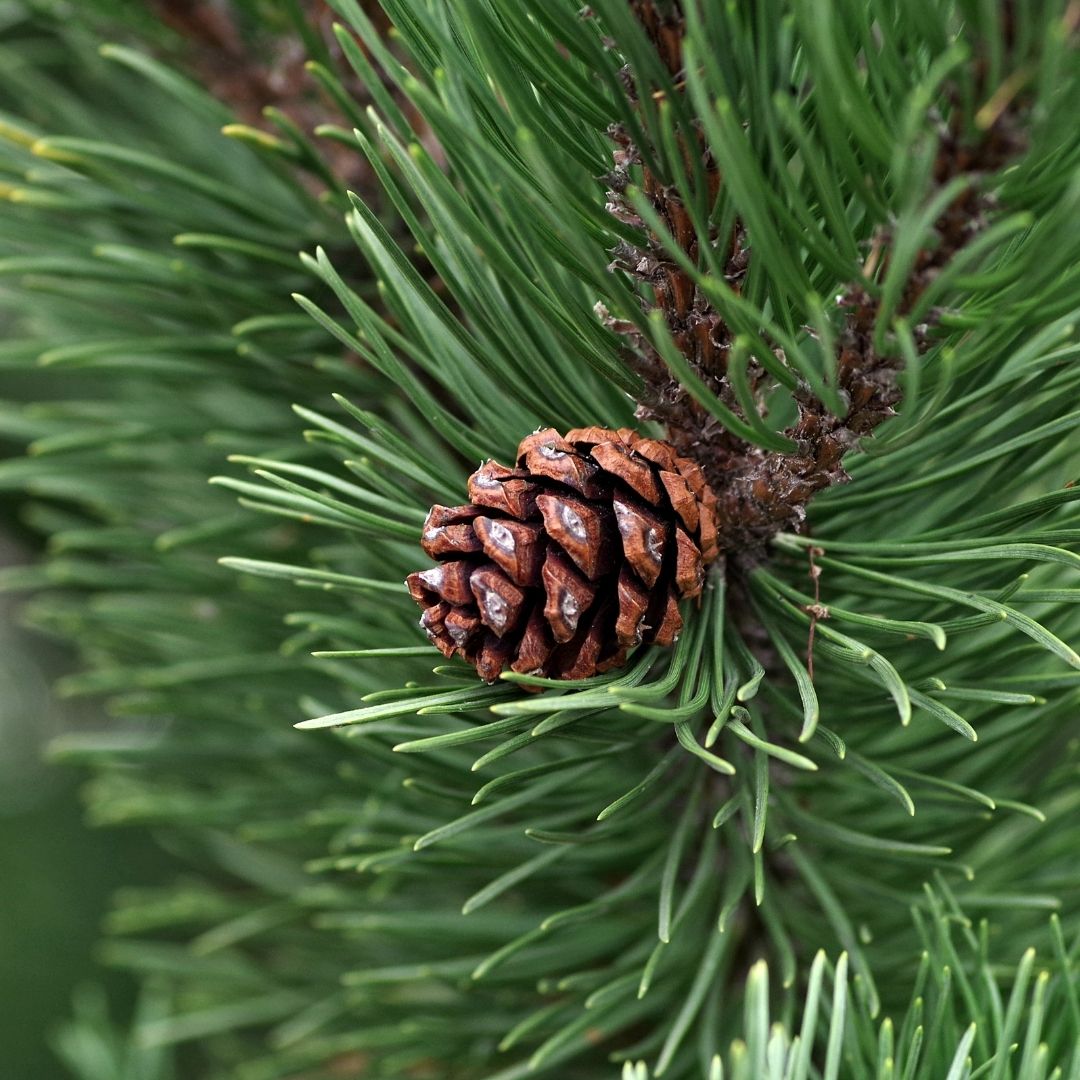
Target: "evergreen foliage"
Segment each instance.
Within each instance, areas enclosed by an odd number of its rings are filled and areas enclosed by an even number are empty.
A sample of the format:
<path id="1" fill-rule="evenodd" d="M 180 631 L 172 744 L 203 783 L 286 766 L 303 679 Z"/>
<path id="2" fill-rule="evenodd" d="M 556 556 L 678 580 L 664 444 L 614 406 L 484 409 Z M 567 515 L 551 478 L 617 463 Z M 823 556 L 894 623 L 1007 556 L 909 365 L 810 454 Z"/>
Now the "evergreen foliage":
<path id="1" fill-rule="evenodd" d="M 229 109 L 157 57 L 183 48 L 122 4 L 88 15 L 19 0 L 2 7 L 0 307 L 12 332 L 0 348 L 3 436 L 29 451 L 0 465 L 0 483 L 48 545 L 41 562 L 8 575 L 32 624 L 74 643 L 85 664 L 61 689 L 107 699 L 110 723 L 57 744 L 57 758 L 86 765 L 92 822 L 153 828 L 186 866 L 173 886 L 119 896 L 103 955 L 147 980 L 130 1036 L 118 1034 L 89 997 L 58 1045 L 86 1080 L 181 1077 L 557 1077 L 994 1078 L 1080 1077 L 1080 840 L 1077 502 L 1080 268 L 1080 74 L 1076 4 L 770 0 L 746 6 L 685 2 L 684 79 L 673 79 L 641 17 L 647 3 L 528 0 L 382 0 L 391 36 L 354 0 L 338 0 L 334 42 L 307 33 L 331 122 L 309 135 L 275 112 L 273 134 L 237 122 Z M 807 399 L 841 419 L 850 409 L 836 360 L 855 288 L 868 298 L 865 340 L 881 372 L 900 371 L 899 412 L 844 459 L 851 479 L 814 497 L 804 531 L 779 531 L 752 560 L 731 550 L 673 651 L 643 650 L 624 670 L 573 684 L 510 674 L 488 687 L 464 663 L 437 663 L 404 587 L 428 505 L 464 502 L 467 473 L 538 426 L 634 426 L 637 402 L 656 412 L 656 370 L 679 382 L 710 420 L 701 440 L 737 438 L 749 455 L 797 455 L 790 431 Z M 641 251 L 686 275 L 732 334 L 722 386 L 693 359 L 652 283 L 609 263 Z M 974 145 L 1006 123 L 1006 155 L 985 173 L 939 167 L 950 140 Z M 691 255 L 645 187 L 646 172 L 686 209 L 697 239 Z M 711 240 L 745 227 L 750 258 L 736 285 Z M 941 215 L 972 191 L 962 244 L 942 239 Z M 612 197 L 613 124 L 638 152 Z M 287 25 L 298 4 L 243 5 L 253 22 Z M 345 145 L 369 184 L 354 195 L 340 165 Z M 713 200 L 703 162 L 717 162 L 723 180 Z"/>

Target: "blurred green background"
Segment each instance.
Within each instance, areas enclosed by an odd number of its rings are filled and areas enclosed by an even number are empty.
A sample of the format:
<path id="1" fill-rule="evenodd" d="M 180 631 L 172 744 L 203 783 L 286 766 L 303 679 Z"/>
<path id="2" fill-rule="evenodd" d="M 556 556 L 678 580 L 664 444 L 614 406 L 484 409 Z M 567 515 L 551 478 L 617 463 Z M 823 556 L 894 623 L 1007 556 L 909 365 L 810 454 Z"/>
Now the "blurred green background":
<path id="1" fill-rule="evenodd" d="M 104 985 L 114 1014 L 121 1018 L 131 1009 L 134 987 L 125 976 L 95 967 L 94 950 L 111 891 L 120 884 L 153 881 L 161 876 L 163 859 L 143 832 L 85 827 L 77 791 L 82 778 L 75 772 L 46 764 L 44 757 L 48 741 L 59 733 L 101 723 L 93 709 L 53 700 L 49 683 L 69 664 L 68 657 L 17 626 L 18 602 L 0 594 L 0 1037 L 4 1080 L 50 1080 L 69 1076 L 49 1046 L 54 1032 L 70 1015 L 74 988 L 90 982 Z M 18 564 L 32 556 L 0 535 L 0 566 Z"/>

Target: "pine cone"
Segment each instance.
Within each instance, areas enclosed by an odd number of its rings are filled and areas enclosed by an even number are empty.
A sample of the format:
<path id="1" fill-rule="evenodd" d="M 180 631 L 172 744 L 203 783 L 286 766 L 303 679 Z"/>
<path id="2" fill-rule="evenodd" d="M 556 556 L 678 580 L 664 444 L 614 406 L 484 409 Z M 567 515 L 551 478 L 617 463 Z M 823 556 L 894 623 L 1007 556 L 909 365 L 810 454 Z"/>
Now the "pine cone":
<path id="1" fill-rule="evenodd" d="M 444 656 L 462 655 L 490 683 L 505 669 L 553 678 L 579 679 L 622 666 L 632 648 L 642 643 L 673 644 L 683 624 L 677 601 L 700 595 L 706 567 L 718 554 L 714 496 L 697 464 L 678 455 L 670 444 L 642 437 L 628 429 L 590 427 L 569 431 L 565 438 L 552 429 L 540 430 L 521 441 L 514 470 L 489 460 L 468 479 L 469 505 L 455 507 L 433 506 L 423 529 L 422 549 L 440 565 L 410 575 L 406 583 L 413 598 L 424 608 L 420 624 Z"/>

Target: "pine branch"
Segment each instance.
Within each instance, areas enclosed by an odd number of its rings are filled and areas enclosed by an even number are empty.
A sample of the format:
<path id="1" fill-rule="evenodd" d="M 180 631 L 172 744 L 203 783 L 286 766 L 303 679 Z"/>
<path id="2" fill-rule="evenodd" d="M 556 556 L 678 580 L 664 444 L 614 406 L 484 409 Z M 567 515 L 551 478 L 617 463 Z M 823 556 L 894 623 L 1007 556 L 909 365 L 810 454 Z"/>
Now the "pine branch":
<path id="1" fill-rule="evenodd" d="M 168 887 L 126 890 L 109 922 L 105 960 L 160 983 L 129 1042 L 86 1006 L 64 1052 L 85 1071 L 168 1073 L 169 1062 L 259 1080 L 339 1070 L 592 1080 L 626 1063 L 626 1080 L 723 1075 L 935 1079 L 981 1069 L 999 1080 L 1077 1068 L 1076 778 L 1078 490 L 1075 486 L 1078 140 L 1070 7 L 1017 4 L 1001 49 L 999 12 L 979 3 L 683 5 L 686 34 L 643 30 L 649 6 L 601 0 L 583 20 L 576 3 L 385 0 L 397 28 L 392 49 L 356 4 L 339 0 L 341 50 L 376 103 L 355 135 L 386 200 L 316 200 L 294 177 L 301 144 L 219 139 L 224 108 L 141 52 L 106 49 L 40 11 L 4 29 L 0 297 L 19 331 L 0 351 L 12 404 L 0 410 L 4 433 L 33 451 L 0 467 L 51 548 L 39 564 L 5 575 L 5 585 L 34 591 L 27 618 L 80 648 L 86 666 L 62 690 L 108 697 L 110 719 L 57 742 L 55 756 L 88 769 L 91 821 L 153 829 L 190 868 Z M 847 285 L 864 288 L 868 322 L 855 338 L 904 390 L 896 418 L 842 462 L 854 482 L 822 489 L 808 511 L 813 537 L 783 531 L 732 591 L 718 574 L 672 651 L 640 649 L 622 670 L 566 684 L 515 674 L 491 687 L 427 649 L 401 579 L 417 564 L 415 534 L 431 501 L 459 501 L 477 457 L 503 457 L 538 424 L 629 426 L 643 379 L 621 361 L 626 342 L 593 316 L 598 303 L 640 337 L 714 422 L 707 436 L 744 454 L 796 456 L 786 434 L 805 407 L 836 423 L 841 312 L 821 302 Z M 967 140 L 989 95 L 988 120 L 1020 108 L 1028 149 L 979 185 L 988 220 L 939 268 L 929 234 L 961 193 L 933 176 L 949 120 Z M 605 269 L 621 241 L 693 284 L 693 303 L 731 338 L 722 369 L 708 372 L 642 281 Z M 605 208 L 613 123 L 630 139 L 622 222 Z M 991 42 L 977 65 L 954 49 L 962 40 Z M 816 618 L 813 677 L 798 654 Z M 1018 94 L 1002 56 L 1031 73 Z M 698 243 L 672 235 L 683 212 Z"/>
<path id="2" fill-rule="evenodd" d="M 907 320 L 934 278 L 992 225 L 998 201 L 985 187 L 986 179 L 1002 172 L 1023 153 L 1030 101 L 1021 90 L 1030 73 L 1018 65 L 999 89 L 986 85 L 986 60 L 980 56 L 974 63 L 975 100 L 982 106 L 973 118 L 961 105 L 959 85 L 946 86 L 952 110 L 941 123 L 925 204 L 939 209 L 917 251 L 905 250 L 900 295 L 890 295 L 889 264 L 910 238 L 895 236 L 898 224 L 878 225 L 868 243 L 868 254 L 857 279 L 846 284 L 836 300 L 840 326 L 820 308 L 821 322 L 808 330 L 831 355 L 828 360 L 830 386 L 835 395 L 827 402 L 802 380 L 793 393 L 799 418 L 781 431 L 792 451 L 765 450 L 726 428 L 682 386 L 657 349 L 631 324 L 608 318 L 608 325 L 630 339 L 629 363 L 642 375 L 647 390 L 637 416 L 663 423 L 677 449 L 701 462 L 719 501 L 720 542 L 731 566 L 754 565 L 777 532 L 803 529 L 807 504 L 820 490 L 849 480 L 842 458 L 895 414 L 902 395 L 897 377 L 904 357 L 894 335 L 882 330 L 894 320 Z M 669 258 L 670 249 L 677 246 L 688 263 L 703 266 L 699 245 L 707 242 L 729 288 L 739 294 L 753 261 L 753 234 L 739 218 L 727 224 L 721 241 L 714 224 L 703 237 L 686 204 L 714 207 L 724 179 L 699 126 L 681 130 L 674 136 L 689 186 L 663 181 L 646 162 L 622 125 L 610 130 L 618 146 L 608 209 L 622 222 L 646 230 L 647 248 L 621 242 L 612 265 L 645 283 L 674 343 L 704 386 L 738 418 L 760 422 L 777 384 L 754 358 L 741 378 L 742 396 L 735 389 L 727 362 L 745 365 L 747 358 L 736 342 L 737 335 L 687 270 Z M 632 5 L 678 94 L 685 97 L 687 76 L 682 46 L 688 23 L 680 5 L 639 0 Z M 664 232 L 652 230 L 626 199 L 632 166 L 640 167 L 642 191 Z M 913 328 L 902 328 L 915 351 L 925 352 L 935 332 L 935 312 L 930 312 Z M 663 97 L 668 88 L 635 87 L 628 67 L 623 72 L 633 97 Z M 1003 12 L 1003 43 L 1011 43 L 1012 6 Z M 775 341 L 766 344 L 783 364 L 783 349 Z"/>

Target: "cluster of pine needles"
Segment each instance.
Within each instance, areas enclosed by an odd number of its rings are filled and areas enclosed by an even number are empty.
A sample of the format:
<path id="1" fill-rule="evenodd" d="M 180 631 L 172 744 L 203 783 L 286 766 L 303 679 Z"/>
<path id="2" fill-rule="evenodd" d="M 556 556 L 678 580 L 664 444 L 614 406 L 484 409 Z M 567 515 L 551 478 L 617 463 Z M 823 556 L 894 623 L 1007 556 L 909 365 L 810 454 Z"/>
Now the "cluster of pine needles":
<path id="1" fill-rule="evenodd" d="M 1080 70 L 1076 3 L 984 4 L 969 0 L 683 3 L 685 84 L 675 94 L 632 2 L 553 0 L 382 0 L 392 33 L 355 0 L 331 0 L 340 23 L 327 40 L 295 1 L 237 3 L 242 25 L 302 37 L 328 122 L 308 132 L 276 106 L 253 126 L 183 73 L 183 47 L 133 2 L 69 8 L 46 0 L 0 4 L 0 438 L 0 491 L 45 551 L 2 583 L 27 593 L 25 620 L 77 649 L 82 663 L 58 690 L 101 699 L 108 719 L 55 742 L 54 758 L 85 767 L 90 821 L 152 830 L 178 861 L 176 881 L 119 895 L 101 955 L 144 981 L 137 1015 L 121 1029 L 87 996 L 57 1046 L 81 1080 L 338 1077 L 561 1078 L 1017 1080 L 1080 1078 L 1080 681 L 1076 430 L 1080 422 Z M 508 673 L 490 687 L 426 644 L 404 585 L 428 506 L 463 502 L 466 475 L 537 427 L 633 426 L 644 383 L 626 351 L 644 342 L 711 417 L 753 447 L 782 453 L 793 400 L 810 386 L 836 408 L 837 295 L 856 285 L 878 300 L 874 343 L 901 371 L 898 413 L 844 460 L 850 480 L 815 497 L 805 531 L 776 534 L 765 557 L 713 577 L 674 650 L 643 649 L 624 670 L 573 684 Z M 663 252 L 741 335 L 730 362 L 773 364 L 778 383 L 766 414 L 709 396 L 641 279 L 608 267 L 619 244 Z M 1013 101 L 1023 102 L 1024 148 L 1000 169 L 943 191 L 933 175 L 944 123 L 975 132 Z M 633 180 L 645 166 L 720 236 L 745 222 L 752 261 L 735 291 L 703 242 L 692 260 Z M 897 304 L 945 204 L 976 184 L 987 218 L 906 313 Z M 618 219 L 607 206 L 615 124 L 646 154 L 624 195 L 645 225 Z M 691 128 L 724 173 L 712 206 L 684 161 Z M 886 235 L 889 259 L 867 259 Z"/>

